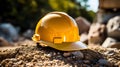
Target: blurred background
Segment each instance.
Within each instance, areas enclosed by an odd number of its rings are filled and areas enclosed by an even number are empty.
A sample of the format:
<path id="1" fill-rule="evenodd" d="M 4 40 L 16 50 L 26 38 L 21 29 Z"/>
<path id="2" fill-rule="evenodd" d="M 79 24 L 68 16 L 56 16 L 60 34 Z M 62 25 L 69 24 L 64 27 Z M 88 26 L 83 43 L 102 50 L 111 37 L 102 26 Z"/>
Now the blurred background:
<path id="1" fill-rule="evenodd" d="M 39 20 L 42 17 L 49 12 L 54 11 L 62 11 L 67 13 L 74 18 L 79 17 L 77 16 L 81 16 L 85 18 L 89 21 L 92 22 L 94 17 L 95 17 L 95 13 L 97 12 L 98 2 L 98 0 L 0 0 L 0 23 L 10 23 L 15 26 L 20 28 L 20 31 L 23 32 L 28 29 L 34 29 L 36 25 L 36 24 Z"/>

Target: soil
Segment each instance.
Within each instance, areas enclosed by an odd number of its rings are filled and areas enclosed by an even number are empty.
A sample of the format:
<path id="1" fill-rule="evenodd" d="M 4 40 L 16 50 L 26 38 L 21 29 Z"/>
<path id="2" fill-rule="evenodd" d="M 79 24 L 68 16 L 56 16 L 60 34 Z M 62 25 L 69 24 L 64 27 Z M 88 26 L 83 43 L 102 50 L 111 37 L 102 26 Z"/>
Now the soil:
<path id="1" fill-rule="evenodd" d="M 120 67 L 120 49 L 110 48 L 105 48 L 98 46 L 89 46 L 88 49 L 78 50 L 80 51 L 69 52 L 61 51 L 48 47 L 42 47 L 36 44 L 31 40 L 27 40 L 20 42 L 16 43 L 16 46 L 12 47 L 4 47 L 0 48 L 0 67 Z"/>

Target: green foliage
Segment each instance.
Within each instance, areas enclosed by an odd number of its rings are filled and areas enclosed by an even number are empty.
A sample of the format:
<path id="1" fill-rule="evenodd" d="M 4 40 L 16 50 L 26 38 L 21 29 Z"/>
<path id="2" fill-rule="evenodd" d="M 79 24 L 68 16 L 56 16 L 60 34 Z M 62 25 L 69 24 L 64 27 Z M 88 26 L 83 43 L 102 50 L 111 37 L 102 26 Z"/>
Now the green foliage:
<path id="1" fill-rule="evenodd" d="M 67 13 L 73 17 L 74 18 L 78 17 L 79 16 L 83 16 L 84 17 L 91 22 L 92 22 L 94 17 L 95 17 L 95 13 L 92 11 L 87 11 L 86 9 L 89 5 L 86 4 L 88 0 L 78 0 L 81 1 L 79 2 L 78 2 L 74 0 L 49 0 L 49 3 L 52 9 L 58 11 L 63 11 Z M 85 4 L 85 6 L 83 7 L 80 5 L 80 2 L 82 2 L 86 3 Z"/>
<path id="2" fill-rule="evenodd" d="M 19 25 L 19 26 L 23 28 L 21 29 L 25 29 L 34 27 L 36 23 L 41 16 L 44 16 L 42 15 L 48 13 L 50 9 L 48 8 L 50 8 L 48 4 L 49 3 L 45 3 L 48 1 L 42 0 L 0 0 L 0 5 L 2 9 L 2 11 L 0 11 L 0 15 L 2 16 L 3 20 L 4 21 L 8 21 L 8 19 L 13 21 L 11 22 L 15 25 Z"/>
<path id="3" fill-rule="evenodd" d="M 66 12 L 70 9 L 76 8 L 75 7 L 76 5 L 70 0 L 49 0 L 49 5 L 50 3 L 51 8 L 53 8 L 53 10 L 62 11 Z"/>
<path id="4" fill-rule="evenodd" d="M 24 30 L 30 28 L 35 28 L 36 24 L 39 20 L 42 17 L 49 12 L 54 11 L 62 11 L 67 13 L 73 17 L 74 18 L 79 17 L 77 16 L 82 16 L 86 18 L 90 21 L 92 21 L 95 14 L 91 11 L 88 11 L 79 4 L 81 3 L 79 3 L 74 0 L 0 0 L 0 17 L 1 17 L 3 21 L 9 21 L 13 24 L 21 27 L 23 31 Z"/>

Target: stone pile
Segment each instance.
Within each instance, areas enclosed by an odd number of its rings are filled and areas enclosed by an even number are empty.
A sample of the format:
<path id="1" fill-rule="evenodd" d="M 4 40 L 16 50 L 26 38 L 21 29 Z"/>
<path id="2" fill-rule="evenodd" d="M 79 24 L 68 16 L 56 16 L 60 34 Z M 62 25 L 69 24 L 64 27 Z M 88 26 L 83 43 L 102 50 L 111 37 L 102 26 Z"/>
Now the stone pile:
<path id="1" fill-rule="evenodd" d="M 97 45 L 95 44 L 100 45 L 102 45 L 104 47 L 116 48 L 120 49 L 120 16 L 116 16 L 112 18 L 111 18 L 105 26 L 105 24 L 97 23 L 93 23 L 90 28 L 88 35 L 88 45 Z"/>
<path id="2" fill-rule="evenodd" d="M 81 17 L 79 17 L 75 19 L 77 24 L 78 24 L 79 30 L 80 34 L 79 32 L 80 36 L 80 41 L 81 41 L 91 46 L 95 45 L 99 45 L 103 47 L 107 47 L 116 48 L 120 49 L 120 16 L 116 16 L 112 18 L 105 24 L 101 23 L 103 22 L 99 23 L 96 23 L 90 24 L 90 22 L 88 22 L 85 18 Z"/>
<path id="3" fill-rule="evenodd" d="M 108 36 L 102 45 L 103 47 L 107 47 L 118 48 L 120 49 L 120 16 L 116 16 L 116 17 L 111 18 L 108 22 L 106 26 L 107 28 L 107 32 Z"/>

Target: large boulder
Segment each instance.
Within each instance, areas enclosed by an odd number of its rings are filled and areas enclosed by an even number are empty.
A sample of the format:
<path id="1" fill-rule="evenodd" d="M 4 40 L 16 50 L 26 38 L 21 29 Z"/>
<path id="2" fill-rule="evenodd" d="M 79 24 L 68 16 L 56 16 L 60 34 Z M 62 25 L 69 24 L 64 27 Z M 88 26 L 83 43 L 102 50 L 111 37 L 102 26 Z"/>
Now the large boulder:
<path id="1" fill-rule="evenodd" d="M 81 17 L 77 17 L 75 20 L 79 28 L 79 34 L 81 34 L 89 31 L 90 26 L 90 22 L 88 22 L 85 18 Z"/>
<path id="2" fill-rule="evenodd" d="M 102 45 L 102 47 L 111 48 L 116 48 L 120 49 L 120 42 L 117 40 L 113 38 L 108 37 L 107 39 L 106 37 L 106 39 Z"/>
<path id="3" fill-rule="evenodd" d="M 19 40 L 18 39 L 18 32 L 14 26 L 9 23 L 3 23 L 1 24 L 0 25 L 0 37 L 2 37 L 8 41 L 11 42 Z"/>
<path id="4" fill-rule="evenodd" d="M 88 44 L 91 45 L 98 44 L 96 45 L 101 45 L 104 41 L 107 35 L 106 32 L 106 26 L 104 24 L 94 23 L 93 23 L 90 28 L 88 36 Z"/>
<path id="5" fill-rule="evenodd" d="M 112 18 L 108 21 L 107 28 L 107 32 L 109 37 L 111 37 L 115 38 L 120 39 L 120 16 L 117 16 Z"/>

